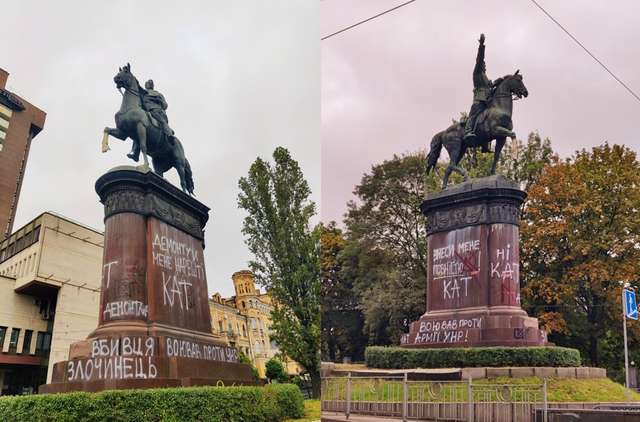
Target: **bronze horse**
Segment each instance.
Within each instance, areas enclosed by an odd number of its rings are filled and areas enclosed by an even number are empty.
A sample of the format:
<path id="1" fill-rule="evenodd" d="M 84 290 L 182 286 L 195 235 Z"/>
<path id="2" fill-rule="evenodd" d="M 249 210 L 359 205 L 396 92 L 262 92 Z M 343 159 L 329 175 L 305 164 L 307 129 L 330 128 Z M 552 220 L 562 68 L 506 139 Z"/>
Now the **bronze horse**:
<path id="1" fill-rule="evenodd" d="M 447 187 L 449 177 L 452 171 L 456 171 L 463 176 L 465 181 L 469 179 L 465 169 L 458 166 L 468 148 L 486 145 L 495 139 L 496 143 L 491 170 L 491 174 L 495 174 L 497 162 L 507 137 L 513 140 L 516 136 L 513 131 L 512 114 L 514 94 L 517 98 L 528 97 L 528 92 L 518 71 L 513 75 L 507 75 L 497 84 L 493 95 L 488 104 L 487 108 L 478 115 L 476 122 L 475 138 L 468 140 L 463 140 L 464 132 L 464 124 L 456 123 L 445 130 L 437 133 L 431 141 L 429 153 L 427 157 L 427 174 L 435 167 L 443 145 L 449 154 L 450 160 L 443 178 L 443 189 Z"/>
<path id="2" fill-rule="evenodd" d="M 144 166 L 148 167 L 148 160 L 147 155 L 151 155 L 154 171 L 161 176 L 172 167 L 176 169 L 179 175 L 181 187 L 184 192 L 193 195 L 194 187 L 190 165 L 185 156 L 182 144 L 176 137 L 168 138 L 161 129 L 153 124 L 148 112 L 143 109 L 142 97 L 144 93 L 136 78 L 131 72 L 130 65 L 126 64 L 114 77 L 114 81 L 118 90 L 125 88 L 120 109 L 115 115 L 116 128 L 105 127 L 104 132 L 123 141 L 129 138 L 138 144 L 143 156 Z"/>

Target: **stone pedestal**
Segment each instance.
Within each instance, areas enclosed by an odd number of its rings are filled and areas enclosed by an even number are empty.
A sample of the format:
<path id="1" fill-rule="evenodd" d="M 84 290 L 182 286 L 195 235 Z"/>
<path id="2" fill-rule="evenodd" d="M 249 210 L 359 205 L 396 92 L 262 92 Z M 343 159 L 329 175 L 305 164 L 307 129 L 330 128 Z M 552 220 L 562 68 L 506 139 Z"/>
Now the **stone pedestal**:
<path id="1" fill-rule="evenodd" d="M 428 196 L 420 207 L 427 220 L 428 251 L 427 306 L 426 313 L 410 326 L 410 332 L 401 338 L 401 345 L 405 347 L 529 346 L 547 345 L 546 333 L 539 329 L 537 318 L 528 317 L 520 305 L 519 264 L 519 211 L 526 195 L 515 183 L 501 176 L 493 176 L 465 182 Z"/>
<path id="2" fill-rule="evenodd" d="M 40 392 L 93 391 L 109 389 L 165 387 L 169 386 L 254 384 L 251 367 L 238 363 L 237 351 L 212 334 L 203 251 L 204 243 L 204 227 L 208 219 L 209 208 L 181 191 L 154 173 L 140 171 L 133 167 L 118 167 L 97 179 L 96 189 L 105 210 L 104 264 L 98 326 L 86 339 L 71 345 L 68 361 L 55 363 L 51 383 L 40 387 Z"/>

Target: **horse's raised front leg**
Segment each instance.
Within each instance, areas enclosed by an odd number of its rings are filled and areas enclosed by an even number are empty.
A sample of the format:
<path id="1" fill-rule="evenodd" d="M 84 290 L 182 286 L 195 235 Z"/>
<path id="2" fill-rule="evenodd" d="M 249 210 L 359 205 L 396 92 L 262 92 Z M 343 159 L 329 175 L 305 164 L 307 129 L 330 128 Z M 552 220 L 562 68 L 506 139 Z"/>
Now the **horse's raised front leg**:
<path id="1" fill-rule="evenodd" d="M 145 126 L 140 122 L 136 126 L 136 131 L 138 139 L 139 148 L 143 155 L 143 163 L 145 168 L 149 168 L 149 164 L 147 155 L 146 130 Z"/>
<path id="2" fill-rule="evenodd" d="M 117 128 L 113 128 L 105 127 L 104 132 L 109 134 L 109 135 L 114 137 L 123 141 L 127 139 L 127 134 L 126 134 L 119 129 Z"/>
<path id="3" fill-rule="evenodd" d="M 504 138 L 508 137 L 512 139 L 515 139 L 516 135 L 512 130 L 503 126 L 496 126 L 493 131 L 493 134 L 497 137 L 502 137 Z"/>
<path id="4" fill-rule="evenodd" d="M 496 142 L 494 154 L 493 161 L 491 169 L 491 175 L 495 174 L 497 165 L 501 151 L 504 146 L 506 141 L 506 137 L 496 137 Z"/>

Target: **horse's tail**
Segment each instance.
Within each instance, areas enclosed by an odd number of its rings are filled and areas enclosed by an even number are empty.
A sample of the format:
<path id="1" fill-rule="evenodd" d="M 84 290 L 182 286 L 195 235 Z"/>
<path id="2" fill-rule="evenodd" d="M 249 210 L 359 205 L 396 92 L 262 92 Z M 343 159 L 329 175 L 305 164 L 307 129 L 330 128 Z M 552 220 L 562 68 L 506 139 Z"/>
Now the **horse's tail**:
<path id="1" fill-rule="evenodd" d="M 187 159 L 185 157 L 184 161 L 185 165 L 185 179 L 187 191 L 192 195 L 194 195 L 194 184 L 192 176 L 192 171 L 189 163 Z"/>
<path id="2" fill-rule="evenodd" d="M 188 161 L 184 153 L 184 149 L 179 139 L 174 136 L 173 141 L 174 166 L 180 175 L 181 183 L 182 188 L 191 195 L 194 195 L 194 186 L 192 170 Z"/>
<path id="3" fill-rule="evenodd" d="M 430 146 L 430 150 L 427 156 L 427 163 L 426 172 L 428 175 L 433 168 L 434 170 L 441 152 L 442 146 L 442 137 L 443 133 L 439 131 L 432 139 Z"/>

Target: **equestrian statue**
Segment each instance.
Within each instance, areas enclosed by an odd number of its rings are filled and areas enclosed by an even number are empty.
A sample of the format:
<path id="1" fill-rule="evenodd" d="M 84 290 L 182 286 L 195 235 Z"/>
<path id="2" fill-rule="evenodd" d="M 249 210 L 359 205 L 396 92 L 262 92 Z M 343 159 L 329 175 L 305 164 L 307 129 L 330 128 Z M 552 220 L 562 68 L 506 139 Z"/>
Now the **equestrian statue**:
<path id="1" fill-rule="evenodd" d="M 133 143 L 131 152 L 126 155 L 137 163 L 142 152 L 144 167 L 148 168 L 148 155 L 152 157 L 154 172 L 161 176 L 173 166 L 178 173 L 182 190 L 186 193 L 193 195 L 194 189 L 191 167 L 185 156 L 182 144 L 169 126 L 166 111 L 168 105 L 163 95 L 155 89 L 153 80 L 146 81 L 145 88 L 141 87 L 137 79 L 131 72 L 130 63 L 122 67 L 113 79 L 123 98 L 120 109 L 115 115 L 116 128 L 105 127 L 102 148 L 103 153 L 108 150 L 108 135 L 124 141 L 129 137 Z"/>
<path id="2" fill-rule="evenodd" d="M 529 96 L 521 75 L 518 70 L 512 75 L 507 75 L 492 82 L 486 74 L 484 34 L 480 35 L 476 62 L 473 72 L 474 94 L 472 106 L 467 119 L 462 119 L 443 131 L 437 133 L 431 141 L 429 153 L 427 157 L 427 173 L 435 168 L 443 145 L 449 154 L 450 160 L 443 177 L 443 190 L 447 187 L 450 174 L 455 171 L 462 175 L 466 182 L 469 174 L 459 164 L 467 150 L 471 148 L 481 147 L 483 152 L 490 152 L 489 145 L 492 140 L 496 141 L 491 173 L 494 175 L 501 151 L 508 137 L 514 140 L 516 136 L 513 131 L 512 114 L 514 96 L 518 99 Z"/>

